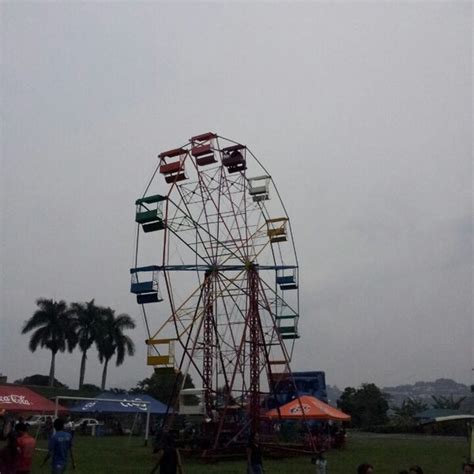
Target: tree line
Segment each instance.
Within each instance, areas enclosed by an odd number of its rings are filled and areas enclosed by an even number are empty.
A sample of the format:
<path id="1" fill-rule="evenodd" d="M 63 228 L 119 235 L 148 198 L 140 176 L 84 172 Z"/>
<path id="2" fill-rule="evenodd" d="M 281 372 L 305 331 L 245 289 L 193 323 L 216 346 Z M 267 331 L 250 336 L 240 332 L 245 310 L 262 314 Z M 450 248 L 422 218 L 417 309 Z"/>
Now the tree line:
<path id="1" fill-rule="evenodd" d="M 114 309 L 96 305 L 94 299 L 86 303 L 74 302 L 69 304 L 62 300 L 56 301 L 52 299 L 40 298 L 35 302 L 38 308 L 30 318 L 23 324 L 22 335 L 32 331 L 29 343 L 29 348 L 33 353 L 39 348 L 45 348 L 51 351 L 51 360 L 49 376 L 49 385 L 53 387 L 55 376 L 56 353 L 65 351 L 72 352 L 77 346 L 82 354 L 81 359 L 79 377 L 79 389 L 84 385 L 86 367 L 87 353 L 94 344 L 97 349 L 100 363 L 103 364 L 101 390 L 105 389 L 109 361 L 116 355 L 116 365 L 120 366 L 124 361 L 126 355 L 133 356 L 135 352 L 135 346 L 131 338 L 124 333 L 125 329 L 135 329 L 135 321 L 126 313 L 116 315 Z"/>
<path id="2" fill-rule="evenodd" d="M 361 384 L 360 388 L 348 387 L 345 388 L 337 403 L 337 407 L 351 416 L 351 424 L 353 427 L 366 429 L 376 426 L 386 425 L 390 423 L 394 425 L 410 425 L 416 422 L 415 416 L 431 407 L 426 401 L 414 398 L 405 399 L 400 406 L 389 406 L 390 396 L 372 383 Z M 432 395 L 431 408 L 435 409 L 452 410 L 458 410 L 466 397 L 455 399 L 453 397 L 437 396 Z M 389 419 L 388 412 L 391 407 L 393 413 Z"/>

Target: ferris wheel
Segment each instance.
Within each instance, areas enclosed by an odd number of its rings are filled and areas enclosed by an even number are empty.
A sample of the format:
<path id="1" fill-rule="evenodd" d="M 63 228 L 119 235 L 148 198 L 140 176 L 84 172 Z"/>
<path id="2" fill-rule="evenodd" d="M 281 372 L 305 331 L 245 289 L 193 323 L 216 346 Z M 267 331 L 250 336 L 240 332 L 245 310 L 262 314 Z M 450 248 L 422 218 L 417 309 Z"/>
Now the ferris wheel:
<path id="1" fill-rule="evenodd" d="M 148 362 L 156 371 L 172 369 L 191 374 L 198 388 L 191 393 L 178 386 L 179 394 L 201 395 L 202 403 L 190 409 L 189 413 L 200 412 L 206 421 L 212 440 L 211 447 L 217 448 L 228 445 L 246 430 L 258 431 L 263 408 L 262 400 L 274 392 L 276 381 L 285 374 L 291 374 L 290 365 L 295 342 L 298 338 L 299 304 L 299 281 L 298 262 L 289 218 L 272 177 L 247 146 L 210 132 L 192 137 L 184 146 L 160 153 L 158 163 L 142 197 L 136 201 L 136 251 L 131 276 L 131 289 L 142 308 L 148 332 Z M 184 401 L 179 412 L 187 413 Z M 227 435 L 231 424 L 233 432 Z"/>

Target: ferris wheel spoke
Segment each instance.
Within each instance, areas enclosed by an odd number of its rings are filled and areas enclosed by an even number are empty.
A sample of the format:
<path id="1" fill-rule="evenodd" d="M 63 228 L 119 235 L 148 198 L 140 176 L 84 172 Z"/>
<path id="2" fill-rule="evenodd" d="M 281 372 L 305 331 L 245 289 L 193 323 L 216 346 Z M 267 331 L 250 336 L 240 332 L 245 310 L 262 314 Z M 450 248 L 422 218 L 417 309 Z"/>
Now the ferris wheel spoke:
<path id="1" fill-rule="evenodd" d="M 210 199 L 210 193 L 208 188 L 203 186 L 203 178 L 202 173 L 198 172 L 198 182 L 201 193 L 202 207 L 203 212 L 209 236 L 213 234 L 211 231 L 209 219 L 207 211 L 207 200 Z M 214 252 L 218 250 L 214 248 L 215 241 L 210 240 L 210 251 L 214 262 L 216 257 Z M 204 190 L 208 191 L 207 192 L 208 196 L 204 196 Z"/>
<path id="2" fill-rule="evenodd" d="M 153 335 L 152 339 L 155 339 L 164 328 L 171 323 L 179 324 L 182 329 L 179 331 L 176 325 L 176 332 L 179 338 L 183 338 L 186 334 L 191 334 L 197 323 L 202 324 L 203 310 L 199 308 L 200 295 L 202 290 L 202 285 L 195 289 L 189 297 L 177 308 L 173 311 L 170 317 L 165 321 L 157 332 Z M 187 306 L 194 297 L 195 299 L 197 295 L 199 297 L 195 312 L 192 318 L 191 317 L 187 324 L 183 316 L 188 314 L 192 308 L 192 304 L 189 308 Z M 229 287 L 222 287 L 219 280 L 220 290 L 216 295 L 216 298 L 223 298 L 229 294 Z M 196 342 L 200 331 L 200 326 L 198 326 L 198 335 L 193 338 Z M 231 282 L 235 285 L 235 279 Z M 241 274 L 245 271 L 243 268 Z M 230 285 L 231 281 L 227 284 Z"/>
<path id="3" fill-rule="evenodd" d="M 200 231 L 200 227 L 196 225 L 196 222 L 192 219 L 191 214 L 185 200 L 184 200 L 181 192 L 181 188 L 179 186 L 178 191 L 181 197 L 181 201 L 182 201 L 186 209 L 187 213 L 183 213 L 189 221 L 193 223 L 196 233 L 196 237 L 200 240 L 203 247 L 206 252 L 208 260 L 211 261 L 212 259 L 212 252 L 210 255 L 209 253 L 203 244 L 203 238 Z M 175 232 L 171 229 L 174 235 L 181 240 L 199 257 L 204 260 L 201 254 L 197 252 L 194 248 L 178 235 L 178 232 Z M 180 210 L 182 212 L 179 206 L 175 204 L 176 210 Z"/>
<path id="4" fill-rule="evenodd" d="M 238 342 L 233 330 L 233 323 L 229 311 L 227 302 L 225 298 L 222 299 L 225 318 L 225 322 L 228 326 L 226 328 L 230 334 L 231 343 L 227 343 L 225 332 L 222 336 L 224 343 L 228 346 L 231 351 L 236 351 L 238 347 Z M 241 305 L 237 304 L 236 298 L 231 294 L 228 293 L 228 288 L 224 287 L 221 275 L 218 281 L 219 288 L 222 295 L 227 291 L 228 299 L 230 298 L 232 304 L 234 309 L 239 313 L 242 320 L 246 317 L 241 308 Z M 244 369 L 241 364 L 241 361 L 238 359 L 229 362 L 236 364 L 242 373 Z"/>
<path id="5" fill-rule="evenodd" d="M 239 238 L 240 241 L 244 241 L 241 233 L 241 227 L 245 228 L 246 222 L 244 222 L 240 226 L 238 222 L 238 216 L 242 214 L 238 206 L 236 210 L 236 207 L 234 201 L 231 197 L 231 192 L 227 176 L 223 174 L 223 179 L 225 186 L 226 192 L 222 195 L 229 201 L 231 209 L 233 213 L 234 223 L 235 223 Z M 242 199 L 245 199 L 245 192 L 242 193 Z M 245 251 L 243 254 L 245 259 Z M 230 235 L 232 233 L 228 230 Z M 242 177 L 239 178 L 242 179 Z"/>
<path id="6" fill-rule="evenodd" d="M 214 222 L 216 230 L 213 232 L 216 244 L 221 241 L 220 232 L 221 227 L 224 227 L 230 237 L 232 232 L 227 221 L 232 218 L 236 219 L 235 210 L 233 209 L 227 213 L 227 215 L 221 212 L 221 199 L 229 197 L 221 190 L 225 188 L 223 183 L 226 183 L 228 188 L 227 178 L 224 172 L 222 170 L 219 177 L 218 191 L 218 199 L 216 203 L 211 190 L 205 186 L 204 179 L 205 181 L 205 174 L 201 172 L 199 174 L 199 181 L 202 189 L 203 199 L 206 193 L 206 203 L 208 202 L 212 204 L 214 209 L 212 214 L 207 213 L 207 206 L 203 203 L 203 208 L 206 213 L 206 220 L 209 226 L 210 217 L 216 217 L 216 221 Z M 245 260 L 245 254 L 241 252 L 240 258 Z M 231 242 L 235 239 L 232 239 L 228 242 Z"/>
<path id="7" fill-rule="evenodd" d="M 205 242 L 211 242 L 218 246 L 222 249 L 226 251 L 229 258 L 234 258 L 239 261 L 243 261 L 242 256 L 238 254 L 233 250 L 229 247 L 228 243 L 222 242 L 221 240 L 217 240 L 216 236 L 208 231 L 205 227 L 188 215 L 182 210 L 183 214 L 185 214 L 193 224 L 200 235 L 200 240 L 202 244 L 202 247 L 206 252 L 209 263 L 212 263 L 212 254 L 209 253 L 209 247 Z M 187 247 L 199 257 L 205 260 L 200 252 L 195 248 L 183 239 L 181 240 L 185 243 Z M 179 238 L 178 233 L 170 227 L 169 229 L 171 233 Z M 177 204 L 172 201 L 175 206 L 179 208 Z M 203 239 L 203 234 L 206 238 L 206 240 Z"/>
<path id="8" fill-rule="evenodd" d="M 205 216 L 204 225 L 207 226 L 207 231 L 214 237 L 210 241 L 211 245 L 215 242 L 217 247 L 221 241 L 220 234 L 220 227 L 223 226 L 227 229 L 228 234 L 231 235 L 231 230 L 227 223 L 228 218 L 225 220 L 225 213 L 221 212 L 221 206 L 220 208 L 221 199 L 225 195 L 218 191 L 223 187 L 221 180 L 228 181 L 224 173 L 219 169 L 220 173 L 209 175 L 203 172 L 198 172 L 198 184 L 193 188 L 192 195 L 199 194 L 202 206 L 202 208 L 198 216 L 197 222 L 200 223 L 203 215 Z M 210 181 L 217 181 L 216 175 L 219 174 L 219 182 L 213 189 L 209 185 Z M 218 192 L 218 197 L 217 202 L 213 195 L 214 192 Z M 211 230 L 211 223 L 218 229 L 215 231 Z M 211 204 L 212 209 L 208 209 L 208 203 Z M 211 221 L 215 216 L 217 221 Z M 234 216 L 234 212 L 228 214 Z M 242 253 L 241 258 L 245 257 Z M 187 194 L 189 197 L 189 192 Z"/>

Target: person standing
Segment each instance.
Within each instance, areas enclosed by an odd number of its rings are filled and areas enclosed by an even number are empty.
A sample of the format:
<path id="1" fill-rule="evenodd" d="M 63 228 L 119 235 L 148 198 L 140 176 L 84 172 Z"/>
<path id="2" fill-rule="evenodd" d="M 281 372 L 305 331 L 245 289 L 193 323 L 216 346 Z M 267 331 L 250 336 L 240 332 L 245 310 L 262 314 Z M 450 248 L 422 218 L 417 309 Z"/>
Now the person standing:
<path id="1" fill-rule="evenodd" d="M 43 427 L 43 431 L 45 436 L 48 441 L 48 443 L 50 439 L 53 434 L 53 422 L 51 417 L 49 416 L 48 416 L 45 421 L 45 423 Z"/>
<path id="2" fill-rule="evenodd" d="M 17 449 L 16 438 L 14 432 L 10 431 L 7 436 L 7 442 L 5 446 L 0 450 L 0 474 L 16 474 L 17 453 Z"/>
<path id="3" fill-rule="evenodd" d="M 464 463 L 462 467 L 463 470 L 462 471 L 463 474 L 474 474 L 474 464 L 468 463 Z"/>
<path id="4" fill-rule="evenodd" d="M 74 439 L 75 429 L 75 424 L 70 416 L 69 416 L 67 420 L 64 425 L 64 430 L 70 433 L 72 437 L 72 439 Z"/>
<path id="5" fill-rule="evenodd" d="M 8 439 L 8 435 L 12 432 L 12 428 L 14 425 L 14 421 L 11 415 L 7 413 L 4 416 L 4 422 L 3 429 L 2 438 L 6 440 Z"/>
<path id="6" fill-rule="evenodd" d="M 48 453 L 42 464 L 43 467 L 51 457 L 52 474 L 64 474 L 66 470 L 68 454 L 71 458 L 72 466 L 75 470 L 75 463 L 72 448 L 72 435 L 64 430 L 64 421 L 59 418 L 54 421 L 54 428 L 56 431 L 51 437 L 48 443 Z"/>
<path id="7" fill-rule="evenodd" d="M 357 474 L 372 474 L 374 473 L 374 469 L 372 465 L 368 463 L 364 463 L 364 464 L 359 465 L 357 469 Z"/>
<path id="8" fill-rule="evenodd" d="M 15 429 L 17 433 L 17 437 L 16 441 L 17 447 L 17 474 L 30 474 L 31 470 L 32 462 L 35 449 L 36 445 L 36 440 L 28 434 L 27 427 L 25 423 L 20 422 L 16 425 Z"/>
<path id="9" fill-rule="evenodd" d="M 324 451 L 321 451 L 317 453 L 316 458 L 313 459 L 316 469 L 315 474 L 326 474 L 327 472 L 327 461 L 324 456 Z"/>
<path id="10" fill-rule="evenodd" d="M 157 462 L 151 472 L 153 474 L 157 472 L 158 467 L 160 468 L 159 473 L 162 474 L 183 474 L 183 470 L 179 451 L 176 447 L 173 437 L 169 433 L 163 434 L 161 450 L 159 448 Z"/>
<path id="11" fill-rule="evenodd" d="M 250 437 L 249 442 L 247 448 L 247 456 L 248 474 L 263 474 L 262 452 L 258 433 L 253 433 Z"/>

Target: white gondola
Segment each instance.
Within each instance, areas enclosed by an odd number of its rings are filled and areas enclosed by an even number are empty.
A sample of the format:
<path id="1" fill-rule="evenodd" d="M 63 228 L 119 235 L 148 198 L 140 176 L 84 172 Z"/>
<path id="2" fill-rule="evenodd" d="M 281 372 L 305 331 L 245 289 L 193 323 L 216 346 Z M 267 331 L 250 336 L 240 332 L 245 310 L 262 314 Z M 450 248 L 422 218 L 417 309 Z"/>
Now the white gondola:
<path id="1" fill-rule="evenodd" d="M 269 199 L 269 185 L 271 177 L 267 175 L 264 175 L 255 177 L 248 179 L 249 187 L 249 194 L 251 195 L 254 202 L 258 202 Z"/>

